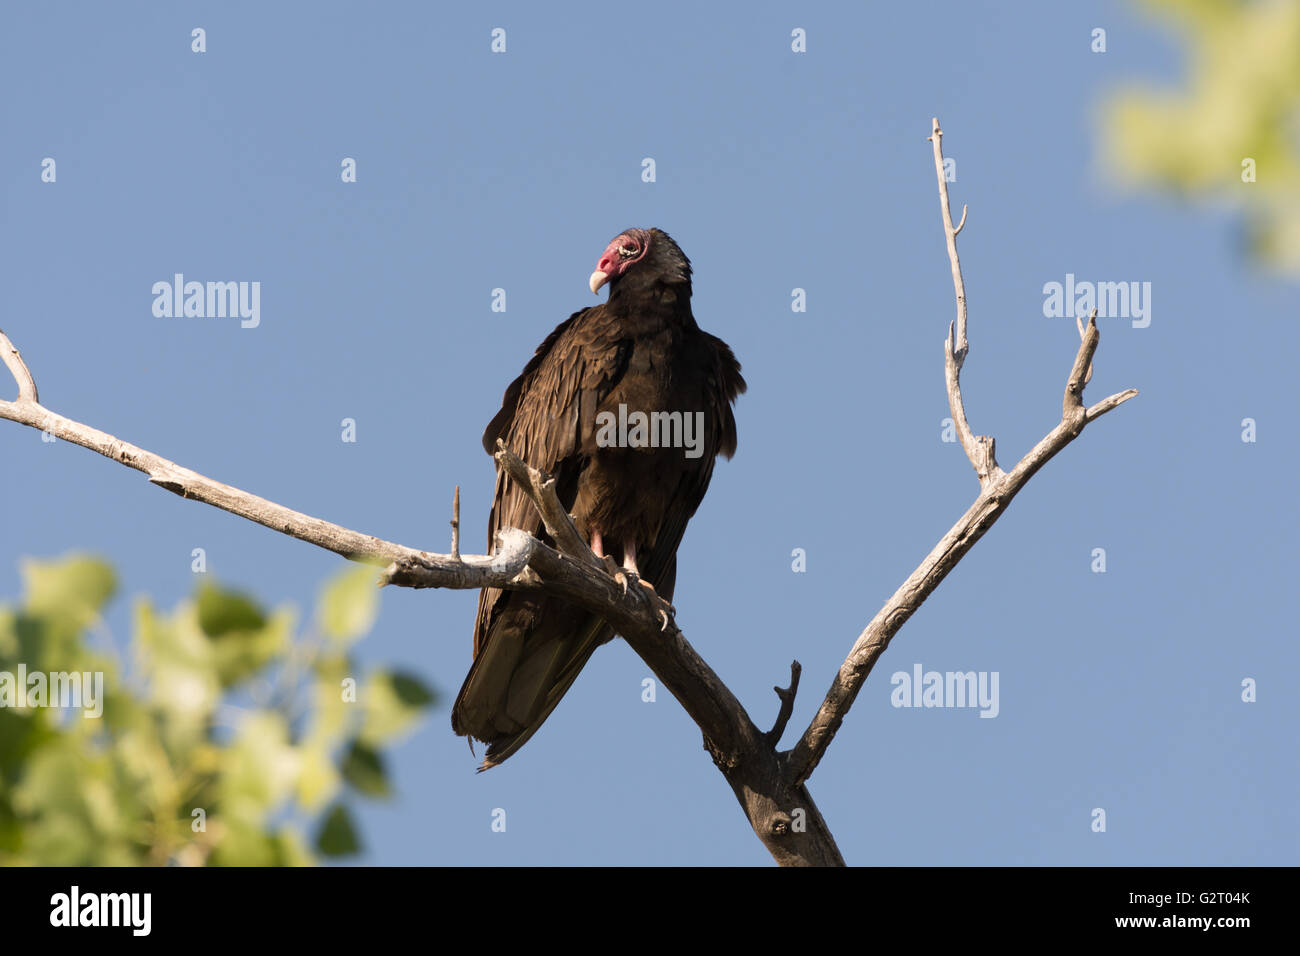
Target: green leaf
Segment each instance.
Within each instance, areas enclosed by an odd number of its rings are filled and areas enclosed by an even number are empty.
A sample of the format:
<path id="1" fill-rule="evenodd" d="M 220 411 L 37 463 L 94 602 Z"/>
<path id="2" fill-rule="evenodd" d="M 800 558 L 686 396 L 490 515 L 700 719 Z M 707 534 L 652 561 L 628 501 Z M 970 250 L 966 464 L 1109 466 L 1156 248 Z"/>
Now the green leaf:
<path id="1" fill-rule="evenodd" d="M 323 736 L 313 736 L 300 748 L 301 766 L 296 786 L 297 800 L 304 810 L 312 813 L 336 795 L 340 785 L 340 774 L 333 762 L 331 742 Z"/>
<path id="2" fill-rule="evenodd" d="M 291 646 L 296 621 L 293 611 L 281 610 L 272 615 L 261 629 L 242 631 L 230 631 L 214 642 L 215 661 L 219 677 L 224 687 L 229 687 L 257 673 L 274 660 L 287 654 Z"/>
<path id="3" fill-rule="evenodd" d="M 260 631 L 266 624 L 266 616 L 260 607 L 250 598 L 239 592 L 224 589 L 205 577 L 199 585 L 197 597 L 198 623 L 203 632 L 210 637 L 219 638 L 232 632 Z"/>
<path id="4" fill-rule="evenodd" d="M 17 631 L 17 617 L 10 606 L 0 606 L 0 665 L 19 660 L 20 644 Z"/>
<path id="5" fill-rule="evenodd" d="M 417 678 L 408 674 L 379 671 L 371 674 L 361 692 L 364 718 L 359 738 L 369 745 L 376 745 L 389 742 L 411 729 L 415 722 L 435 699 L 435 694 Z"/>
<path id="6" fill-rule="evenodd" d="M 311 736 L 319 738 L 331 749 L 337 748 L 347 733 L 351 711 L 355 706 L 356 692 L 349 687 L 347 699 L 345 699 L 344 681 L 351 678 L 353 666 L 347 655 L 326 653 L 317 657 L 312 665 L 311 696 L 314 719 Z"/>
<path id="7" fill-rule="evenodd" d="M 354 855 L 361 851 L 360 841 L 349 809 L 341 803 L 333 806 L 323 821 L 316 839 L 316 848 L 327 857 L 338 857 Z"/>
<path id="8" fill-rule="evenodd" d="M 318 614 L 322 629 L 326 636 L 337 643 L 348 644 L 365 634 L 372 628 L 378 613 L 379 601 L 379 590 L 376 583 L 377 573 L 376 568 L 363 565 L 346 569 L 331 579 L 322 590 L 318 603 Z"/>
<path id="9" fill-rule="evenodd" d="M 136 657 L 148 683 L 151 703 L 163 710 L 169 719 L 167 726 L 172 734 L 182 731 L 184 736 L 191 739 L 199 732 L 219 701 L 221 690 L 215 666 L 214 646 L 199 627 L 193 604 L 185 602 L 169 617 L 159 616 L 147 600 L 138 600 L 135 607 Z"/>
<path id="10" fill-rule="evenodd" d="M 417 677 L 406 672 L 393 672 L 391 676 L 394 689 L 400 699 L 406 706 L 414 708 L 425 708 L 431 706 L 437 698 L 436 692 L 429 688 Z"/>
<path id="11" fill-rule="evenodd" d="M 301 754 L 290 744 L 288 724 L 283 715 L 273 711 L 252 711 L 241 720 L 235 741 L 225 755 L 221 785 L 221 804 L 223 813 L 235 812 L 247 821 L 260 821 L 290 796 L 301 768 Z"/>
<path id="12" fill-rule="evenodd" d="M 107 563 L 86 555 L 74 555 L 51 562 L 24 558 L 20 563 L 20 572 L 24 587 L 26 611 L 35 616 L 49 616 L 66 621 L 80 628 L 88 625 L 97 619 L 99 612 L 116 591 L 117 583 L 115 572 Z"/>
<path id="13" fill-rule="evenodd" d="M 216 866 L 267 867 L 277 865 L 281 857 L 281 846 L 275 835 L 265 832 L 258 822 L 251 821 L 241 816 L 230 818 L 222 817 L 225 834 L 212 853 L 210 864 Z"/>
<path id="14" fill-rule="evenodd" d="M 303 867 L 312 865 L 316 862 L 313 858 L 309 848 L 295 827 L 283 827 L 273 835 L 272 840 L 274 855 L 274 865 L 281 866 Z"/>
<path id="15" fill-rule="evenodd" d="M 352 786 L 364 795 L 375 797 L 389 797 L 391 792 L 383 759 L 380 753 L 359 740 L 354 740 L 343 760 L 341 769 L 344 777 Z"/>
<path id="16" fill-rule="evenodd" d="M 289 650 L 295 625 L 295 615 L 289 610 L 279 610 L 269 617 L 254 600 L 239 592 L 225 589 L 205 578 L 199 585 L 196 602 L 197 624 L 201 632 L 209 638 L 213 651 L 212 660 L 222 687 L 229 687 L 257 673 L 272 661 Z"/>

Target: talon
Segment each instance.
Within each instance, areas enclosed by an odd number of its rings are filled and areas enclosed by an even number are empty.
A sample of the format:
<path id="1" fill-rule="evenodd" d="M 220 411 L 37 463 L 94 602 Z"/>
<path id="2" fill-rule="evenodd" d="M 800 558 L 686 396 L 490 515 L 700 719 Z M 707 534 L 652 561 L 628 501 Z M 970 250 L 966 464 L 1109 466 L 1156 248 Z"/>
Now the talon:
<path id="1" fill-rule="evenodd" d="M 669 616 L 667 612 L 661 608 L 659 612 L 663 620 L 663 624 L 661 627 L 661 632 L 666 632 L 669 625 Z"/>

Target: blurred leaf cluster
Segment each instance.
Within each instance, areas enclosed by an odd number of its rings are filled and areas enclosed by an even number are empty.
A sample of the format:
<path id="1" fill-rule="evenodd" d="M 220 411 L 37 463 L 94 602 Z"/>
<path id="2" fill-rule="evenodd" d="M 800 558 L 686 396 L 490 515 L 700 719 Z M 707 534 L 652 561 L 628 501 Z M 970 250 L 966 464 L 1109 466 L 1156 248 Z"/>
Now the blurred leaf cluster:
<path id="1" fill-rule="evenodd" d="M 348 650 L 373 624 L 379 607 L 375 568 L 350 567 L 328 582 L 320 594 L 314 625 L 295 639 L 297 611 L 289 608 L 268 612 L 250 597 L 218 587 L 203 576 L 194 596 L 165 614 L 144 598 L 135 602 L 130 650 L 117 652 L 100 616 L 117 589 L 112 567 L 92 557 L 75 556 L 54 562 L 26 561 L 22 564 L 23 596 L 16 605 L 0 604 L 0 672 L 86 672 L 103 674 L 103 709 L 98 719 L 73 708 L 0 706 L 0 865 L 292 865 L 356 853 L 361 847 L 349 807 L 352 800 L 389 794 L 382 748 L 410 730 L 435 697 L 414 676 L 378 671 L 358 678 Z"/>
<path id="2" fill-rule="evenodd" d="M 1300 276 L 1300 3 L 1295 0 L 1138 0 L 1138 4 L 1175 28 L 1184 42 L 1187 78 L 1182 88 L 1157 91 L 1130 85 L 1109 99 L 1103 110 L 1104 132 L 1109 159 L 1121 178 L 1133 185 L 1157 185 L 1185 196 L 1225 201 L 1245 212 L 1249 253 L 1272 270 Z M 1253 160 L 1254 182 L 1243 181 L 1243 164 Z"/>

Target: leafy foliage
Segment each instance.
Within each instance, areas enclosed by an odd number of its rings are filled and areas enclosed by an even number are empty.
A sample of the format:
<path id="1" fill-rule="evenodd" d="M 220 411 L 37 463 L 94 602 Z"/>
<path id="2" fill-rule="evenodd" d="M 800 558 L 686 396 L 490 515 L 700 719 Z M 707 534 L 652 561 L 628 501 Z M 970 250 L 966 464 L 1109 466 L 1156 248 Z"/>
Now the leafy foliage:
<path id="1" fill-rule="evenodd" d="M 1111 161 L 1123 177 L 1137 184 L 1157 184 L 1183 195 L 1223 200 L 1246 211 L 1250 252 L 1275 270 L 1300 275 L 1300 5 L 1293 0 L 1141 0 L 1141 5 L 1171 23 L 1185 41 L 1187 78 L 1183 90 L 1154 91 L 1132 86 L 1119 92 L 1105 105 L 1103 116 Z"/>
<path id="2" fill-rule="evenodd" d="M 359 679 L 346 649 L 372 627 L 379 609 L 374 568 L 349 568 L 329 581 L 318 598 L 317 627 L 295 640 L 296 614 L 291 608 L 266 612 L 255 599 L 202 579 L 194 598 L 163 614 L 142 598 L 135 606 L 130 664 L 122 663 L 107 640 L 100 614 L 118 588 L 113 568 L 96 558 L 76 556 L 52 562 L 26 561 L 22 564 L 23 598 L 15 605 L 0 605 L 0 864 L 55 865 L 300 865 L 362 849 L 348 801 L 391 794 L 381 748 L 409 731 L 435 700 L 435 694 L 413 676 L 377 670 Z M 80 698 L 78 707 L 32 706 L 18 675 L 82 674 L 90 694 L 100 679 L 103 694 Z M 317 820 L 317 838 L 308 842 L 302 830 Z"/>

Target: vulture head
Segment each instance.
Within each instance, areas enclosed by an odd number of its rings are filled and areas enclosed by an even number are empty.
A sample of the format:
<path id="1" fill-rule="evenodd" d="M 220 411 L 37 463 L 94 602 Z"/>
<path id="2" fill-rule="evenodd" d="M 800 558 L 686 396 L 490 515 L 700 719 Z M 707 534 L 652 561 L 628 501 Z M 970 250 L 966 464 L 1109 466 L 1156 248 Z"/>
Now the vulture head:
<path id="1" fill-rule="evenodd" d="M 635 228 L 626 230 L 609 243 L 598 261 L 596 270 L 590 275 L 589 286 L 594 294 L 608 282 L 611 298 L 618 289 L 650 290 L 655 286 L 668 287 L 685 286 L 685 295 L 689 298 L 691 269 L 689 260 L 671 237 L 665 232 L 657 228 L 644 229 Z"/>

